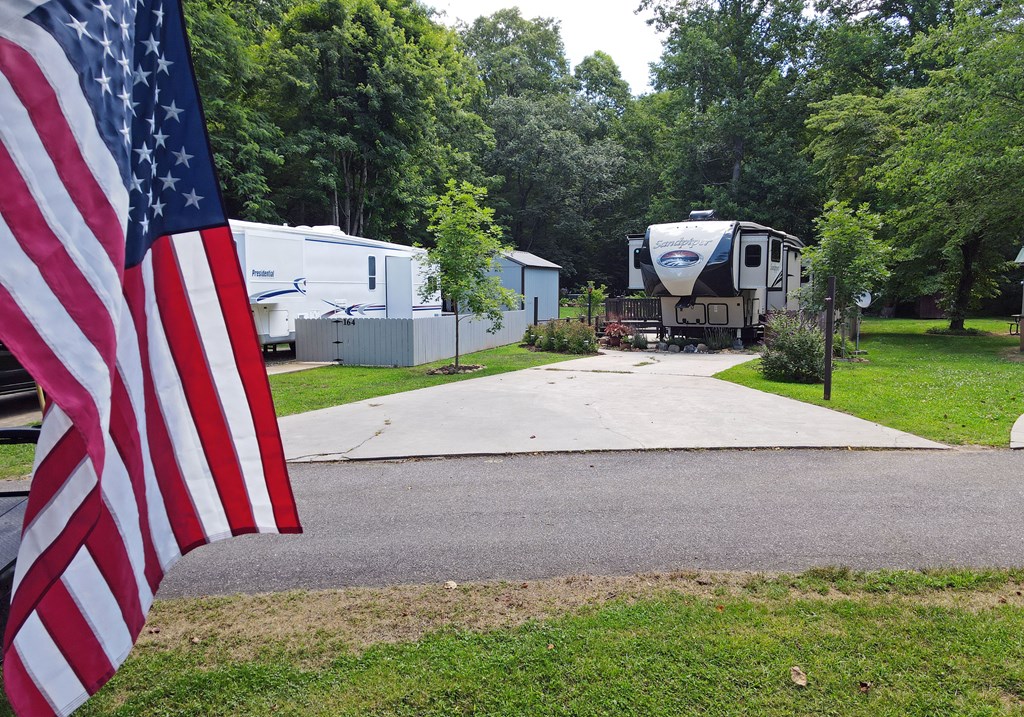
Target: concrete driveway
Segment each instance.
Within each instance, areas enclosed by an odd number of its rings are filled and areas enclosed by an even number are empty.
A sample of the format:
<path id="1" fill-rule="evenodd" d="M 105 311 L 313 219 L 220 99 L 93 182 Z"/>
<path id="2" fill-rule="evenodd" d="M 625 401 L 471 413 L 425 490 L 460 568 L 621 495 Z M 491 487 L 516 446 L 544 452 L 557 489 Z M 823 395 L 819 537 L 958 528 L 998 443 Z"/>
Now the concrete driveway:
<path id="1" fill-rule="evenodd" d="M 578 451 L 706 448 L 840 447 L 875 448 L 945 448 L 942 445 L 848 415 L 710 378 L 715 373 L 755 357 L 733 353 L 711 355 L 609 352 L 603 355 L 402 393 L 280 419 L 286 455 L 291 461 L 310 461 Z"/>

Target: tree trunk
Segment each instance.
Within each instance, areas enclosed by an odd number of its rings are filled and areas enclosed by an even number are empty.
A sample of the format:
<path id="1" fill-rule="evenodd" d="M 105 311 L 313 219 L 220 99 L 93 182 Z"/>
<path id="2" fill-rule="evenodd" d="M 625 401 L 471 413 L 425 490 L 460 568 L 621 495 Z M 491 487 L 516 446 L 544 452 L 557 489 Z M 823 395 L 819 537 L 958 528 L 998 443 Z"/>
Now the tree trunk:
<path id="1" fill-rule="evenodd" d="M 734 199 L 738 197 L 744 151 L 744 141 L 742 137 L 734 137 L 733 142 L 733 163 L 731 181 L 731 191 Z"/>
<path id="2" fill-rule="evenodd" d="M 454 299 L 452 303 L 455 315 L 455 357 L 454 364 L 456 369 L 458 369 L 460 364 L 459 341 L 460 341 L 459 328 L 460 318 L 459 313 L 458 304 Z"/>
<path id="3" fill-rule="evenodd" d="M 973 236 L 961 244 L 960 249 L 962 265 L 954 295 L 949 311 L 950 324 L 949 329 L 953 331 L 963 331 L 966 314 L 969 308 L 974 283 L 976 278 L 974 263 L 981 244 L 981 237 Z"/>

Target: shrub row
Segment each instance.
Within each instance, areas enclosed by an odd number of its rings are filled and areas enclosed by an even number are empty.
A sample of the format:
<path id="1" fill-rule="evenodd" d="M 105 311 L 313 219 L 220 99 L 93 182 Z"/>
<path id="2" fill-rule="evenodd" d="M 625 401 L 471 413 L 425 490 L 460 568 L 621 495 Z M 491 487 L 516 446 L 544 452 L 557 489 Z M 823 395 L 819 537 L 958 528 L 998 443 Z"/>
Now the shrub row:
<path id="1" fill-rule="evenodd" d="M 532 325 L 527 328 L 523 338 L 524 343 L 542 351 L 576 354 L 591 354 L 597 352 L 597 340 L 593 328 L 584 323 L 574 322 L 557 322 L 553 321 L 542 325 Z"/>

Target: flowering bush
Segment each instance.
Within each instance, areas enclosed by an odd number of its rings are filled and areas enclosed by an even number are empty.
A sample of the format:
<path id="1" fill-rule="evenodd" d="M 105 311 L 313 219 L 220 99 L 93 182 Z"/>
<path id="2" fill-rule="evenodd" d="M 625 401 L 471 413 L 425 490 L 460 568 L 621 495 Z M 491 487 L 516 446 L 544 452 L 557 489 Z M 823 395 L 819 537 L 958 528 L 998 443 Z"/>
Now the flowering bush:
<path id="1" fill-rule="evenodd" d="M 612 322 L 606 325 L 604 329 L 604 333 L 607 337 L 620 339 L 632 335 L 633 332 L 631 328 L 624 324 Z"/>
<path id="2" fill-rule="evenodd" d="M 765 328 L 765 338 L 760 369 L 767 380 L 782 381 L 804 383 L 820 383 L 824 381 L 825 337 L 818 327 L 784 312 L 777 312 L 769 315 Z"/>
<path id="3" fill-rule="evenodd" d="M 529 326 L 524 335 L 524 343 L 532 345 L 538 350 L 575 354 L 586 354 L 595 353 L 597 348 L 597 341 L 593 328 L 583 323 L 577 322 L 569 322 L 553 321 L 541 326 Z"/>

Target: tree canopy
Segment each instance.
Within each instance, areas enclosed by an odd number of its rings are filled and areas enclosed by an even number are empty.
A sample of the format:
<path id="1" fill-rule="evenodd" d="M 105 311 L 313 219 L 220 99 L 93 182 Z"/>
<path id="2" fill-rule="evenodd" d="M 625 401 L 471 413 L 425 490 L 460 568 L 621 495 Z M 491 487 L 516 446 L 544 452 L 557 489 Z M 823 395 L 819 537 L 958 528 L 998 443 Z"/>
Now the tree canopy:
<path id="1" fill-rule="evenodd" d="M 888 246 L 889 276 L 882 290 L 886 304 L 937 293 L 954 323 L 1006 285 L 1007 263 L 1022 240 L 1013 217 L 1024 183 L 1021 115 L 1024 69 L 1021 0 L 820 0 L 810 13 L 809 0 L 640 0 L 639 7 L 666 36 L 660 60 L 652 66 L 653 93 L 633 96 L 615 61 L 617 47 L 599 49 L 573 67 L 566 55 L 558 20 L 526 17 L 513 7 L 450 29 L 420 0 L 186 0 L 194 57 L 227 206 L 236 218 L 294 224 L 336 224 L 348 232 L 391 241 L 430 244 L 431 198 L 447 193 L 450 180 L 488 188 L 483 201 L 512 246 L 535 252 L 563 266 L 563 285 L 580 286 L 591 280 L 620 292 L 626 287 L 625 233 L 642 232 L 649 223 L 681 220 L 693 209 L 715 208 L 720 216 L 757 221 L 816 242 L 814 227 L 831 201 L 881 216 L 877 240 Z"/>

